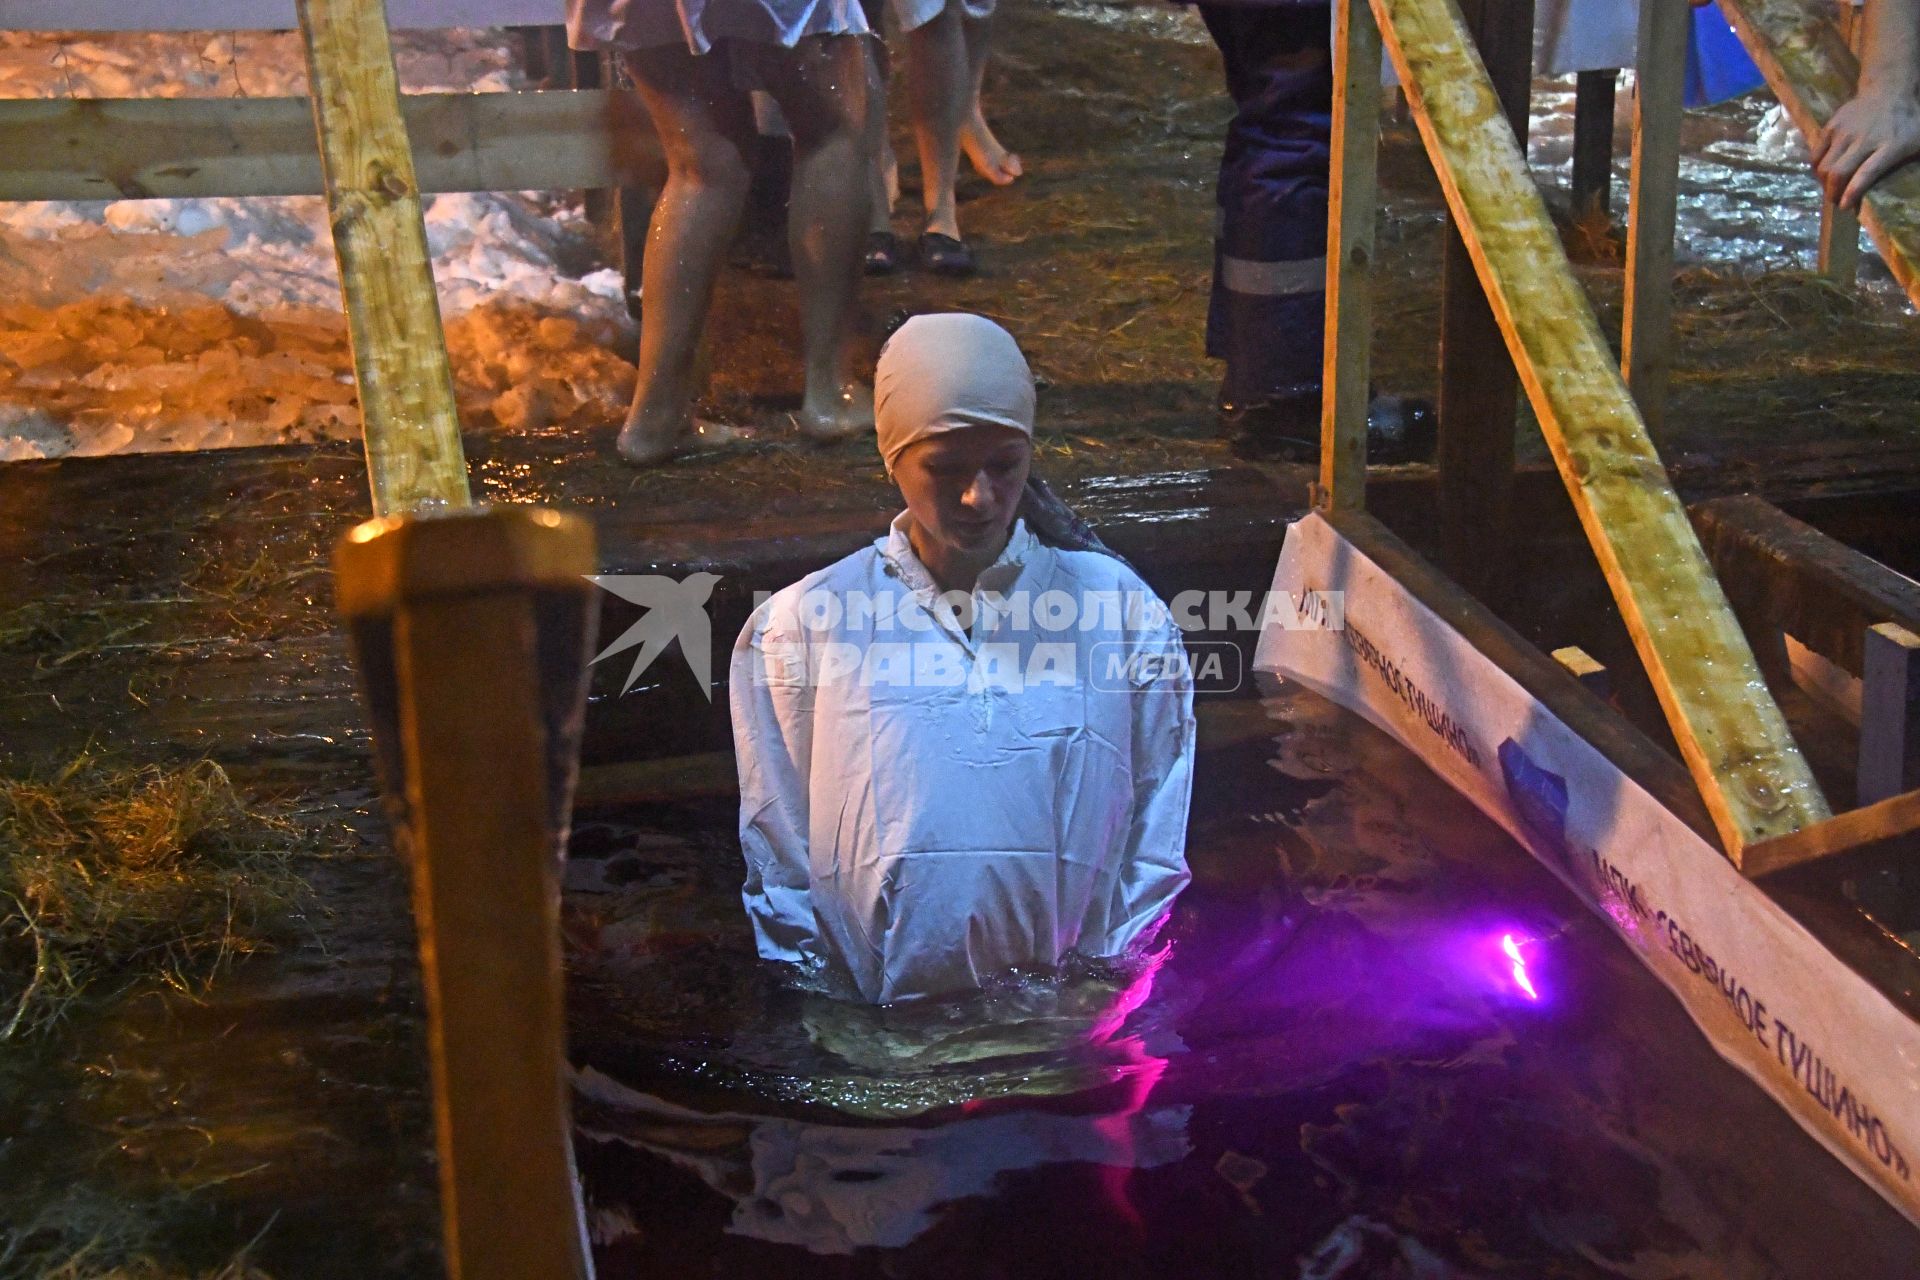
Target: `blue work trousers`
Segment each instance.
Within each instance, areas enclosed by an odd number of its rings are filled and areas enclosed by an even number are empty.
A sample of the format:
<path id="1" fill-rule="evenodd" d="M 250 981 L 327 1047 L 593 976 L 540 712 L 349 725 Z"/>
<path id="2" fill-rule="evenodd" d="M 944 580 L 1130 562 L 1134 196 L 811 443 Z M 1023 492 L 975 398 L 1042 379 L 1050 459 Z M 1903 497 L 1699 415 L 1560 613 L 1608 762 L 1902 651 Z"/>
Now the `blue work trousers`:
<path id="1" fill-rule="evenodd" d="M 1228 90 L 1237 108 L 1227 133 L 1218 181 L 1215 265 L 1206 336 L 1207 355 L 1227 362 L 1221 392 L 1222 405 L 1250 406 L 1318 392 L 1323 354 L 1325 254 L 1333 83 L 1330 44 L 1331 8 L 1321 4 L 1236 5 L 1200 3 L 1198 9 L 1222 56 Z"/>

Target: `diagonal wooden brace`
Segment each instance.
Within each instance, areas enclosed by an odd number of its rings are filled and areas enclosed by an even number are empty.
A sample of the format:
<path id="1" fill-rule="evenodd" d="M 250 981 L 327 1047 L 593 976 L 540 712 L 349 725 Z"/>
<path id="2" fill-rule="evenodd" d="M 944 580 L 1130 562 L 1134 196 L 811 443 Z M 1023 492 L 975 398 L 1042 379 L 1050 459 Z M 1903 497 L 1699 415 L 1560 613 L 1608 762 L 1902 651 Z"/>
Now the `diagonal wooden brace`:
<path id="1" fill-rule="evenodd" d="M 333 238 L 345 298 L 375 515 L 467 505 L 470 499 L 453 389 L 408 137 L 403 123 L 383 0 L 295 0 L 305 44 Z"/>
<path id="2" fill-rule="evenodd" d="M 1408 94 L 1420 133 L 1545 437 L 1694 780 L 1729 854 L 1738 863 L 1746 846 L 1828 817 L 1827 805 L 1763 680 L 1750 648 L 1705 557 L 1567 258 L 1454 0 L 1370 0 L 1383 40 Z"/>

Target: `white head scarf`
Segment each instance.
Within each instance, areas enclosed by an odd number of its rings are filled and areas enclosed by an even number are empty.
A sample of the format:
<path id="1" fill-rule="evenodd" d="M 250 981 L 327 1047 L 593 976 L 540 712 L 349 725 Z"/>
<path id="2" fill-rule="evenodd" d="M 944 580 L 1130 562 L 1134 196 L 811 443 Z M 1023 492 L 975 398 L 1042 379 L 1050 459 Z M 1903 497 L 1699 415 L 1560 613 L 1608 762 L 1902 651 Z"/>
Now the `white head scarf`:
<path id="1" fill-rule="evenodd" d="M 890 476 L 899 455 L 912 444 L 938 434 L 979 425 L 999 425 L 1034 435 L 1035 390 L 1032 372 L 1014 339 L 1003 327 L 984 317 L 967 313 L 942 313 L 913 316 L 890 338 L 879 354 L 875 384 L 877 444 Z"/>

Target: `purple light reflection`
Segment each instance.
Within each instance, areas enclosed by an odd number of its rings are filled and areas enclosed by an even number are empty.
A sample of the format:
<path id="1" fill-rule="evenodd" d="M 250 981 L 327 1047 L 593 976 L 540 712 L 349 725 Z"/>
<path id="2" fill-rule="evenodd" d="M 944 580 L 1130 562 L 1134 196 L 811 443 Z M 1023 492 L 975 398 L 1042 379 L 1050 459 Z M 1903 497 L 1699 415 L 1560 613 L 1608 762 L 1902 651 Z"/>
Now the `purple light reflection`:
<path id="1" fill-rule="evenodd" d="M 1523 944 L 1510 932 L 1502 935 L 1500 942 L 1500 951 L 1511 963 L 1511 976 L 1514 983 L 1530 1000 L 1538 1001 L 1540 997 L 1530 978 L 1521 948 Z"/>

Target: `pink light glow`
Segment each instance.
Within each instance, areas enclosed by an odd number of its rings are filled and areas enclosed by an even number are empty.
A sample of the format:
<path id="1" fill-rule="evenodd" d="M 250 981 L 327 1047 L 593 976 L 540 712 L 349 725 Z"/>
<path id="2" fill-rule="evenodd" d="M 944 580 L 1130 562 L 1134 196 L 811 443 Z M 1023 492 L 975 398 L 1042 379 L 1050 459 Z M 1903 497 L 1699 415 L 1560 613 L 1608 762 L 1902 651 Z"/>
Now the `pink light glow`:
<path id="1" fill-rule="evenodd" d="M 1511 933 L 1503 935 L 1501 942 L 1501 950 L 1512 963 L 1512 976 L 1515 983 L 1530 999 L 1538 1000 L 1539 996 L 1528 975 L 1525 961 L 1520 950 L 1520 945 Z"/>

